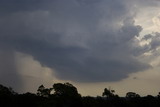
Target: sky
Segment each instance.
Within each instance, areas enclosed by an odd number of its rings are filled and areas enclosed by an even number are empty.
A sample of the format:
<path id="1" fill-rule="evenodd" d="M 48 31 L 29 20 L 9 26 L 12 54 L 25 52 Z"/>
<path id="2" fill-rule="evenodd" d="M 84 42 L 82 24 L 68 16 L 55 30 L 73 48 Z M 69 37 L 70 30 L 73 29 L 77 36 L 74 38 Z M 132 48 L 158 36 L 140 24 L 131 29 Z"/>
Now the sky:
<path id="1" fill-rule="evenodd" d="M 110 87 L 115 90 L 116 94 L 123 96 L 128 92 L 135 92 L 143 96 L 148 94 L 157 96 L 160 91 L 160 87 L 159 83 L 160 79 L 160 6 L 160 0 L 82 0 L 0 0 L 0 84 L 11 87 L 16 91 L 21 93 L 28 92 L 36 92 L 37 88 L 42 84 L 47 87 L 52 87 L 53 84 L 59 82 L 69 82 L 78 88 L 79 93 L 83 95 L 97 96 L 97 95 L 101 96 L 104 88 Z"/>

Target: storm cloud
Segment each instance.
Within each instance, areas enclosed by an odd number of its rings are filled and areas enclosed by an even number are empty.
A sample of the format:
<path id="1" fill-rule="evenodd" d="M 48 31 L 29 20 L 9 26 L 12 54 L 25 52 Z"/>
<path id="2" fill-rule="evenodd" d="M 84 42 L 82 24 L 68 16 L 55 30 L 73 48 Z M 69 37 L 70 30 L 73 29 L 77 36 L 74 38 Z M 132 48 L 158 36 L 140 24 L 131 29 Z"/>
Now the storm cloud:
<path id="1" fill-rule="evenodd" d="M 0 51 L 5 51 L 5 49 L 11 51 L 11 54 L 15 51 L 31 55 L 34 59 L 38 61 L 44 66 L 54 69 L 56 76 L 57 77 L 63 80 L 69 80 L 79 82 L 101 82 L 116 81 L 121 80 L 128 77 L 130 73 L 138 72 L 142 71 L 151 67 L 149 64 L 142 61 L 137 57 L 141 55 L 160 45 L 155 39 L 151 44 L 150 50 L 144 46 L 140 46 L 136 39 L 139 35 L 143 28 L 139 25 L 136 25 L 134 20 L 136 13 L 133 8 L 129 6 L 131 0 L 85 0 L 13 0 L 0 0 Z M 145 36 L 143 39 L 144 41 L 151 36 Z M 12 72 L 16 75 L 16 71 L 8 71 Z M 0 56 L 6 58 L 5 54 Z"/>

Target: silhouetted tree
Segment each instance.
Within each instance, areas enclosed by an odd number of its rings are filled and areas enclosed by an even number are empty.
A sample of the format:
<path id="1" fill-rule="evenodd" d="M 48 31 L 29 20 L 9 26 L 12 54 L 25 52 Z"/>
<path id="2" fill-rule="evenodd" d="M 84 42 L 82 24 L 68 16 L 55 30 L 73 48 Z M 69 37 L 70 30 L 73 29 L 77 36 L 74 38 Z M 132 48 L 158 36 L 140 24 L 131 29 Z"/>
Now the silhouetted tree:
<path id="1" fill-rule="evenodd" d="M 0 96 L 8 96 L 16 94 L 16 92 L 14 92 L 12 88 L 8 87 L 10 88 L 4 86 L 0 84 Z"/>
<path id="2" fill-rule="evenodd" d="M 71 84 L 69 83 L 63 83 L 65 84 L 59 83 L 57 83 L 53 85 L 54 95 L 59 96 L 73 97 L 79 97 L 80 95 L 77 90 L 78 89 Z"/>
<path id="3" fill-rule="evenodd" d="M 14 89 L 10 88 L 4 86 L 0 84 L 0 106 L 4 107 L 11 106 L 13 101 L 13 96 L 17 94 L 12 90 Z"/>
<path id="4" fill-rule="evenodd" d="M 102 92 L 102 96 L 105 96 L 109 98 L 112 97 L 114 97 L 115 90 L 111 90 L 109 87 L 109 89 L 105 88 L 103 94 Z"/>
<path id="5" fill-rule="evenodd" d="M 67 83 L 63 83 L 65 84 L 59 83 L 57 83 L 53 85 L 54 95 L 56 98 L 56 105 L 60 107 L 65 107 L 63 106 L 70 107 L 81 107 L 82 105 L 81 99 L 81 95 L 78 93 L 77 88 L 72 85 L 73 84 Z"/>
<path id="6" fill-rule="evenodd" d="M 136 98 L 140 97 L 140 95 L 135 93 L 136 92 L 130 92 L 126 93 L 126 98 Z"/>
<path id="7" fill-rule="evenodd" d="M 160 97 L 160 91 L 157 96 L 158 96 L 159 99 Z"/>
<path id="8" fill-rule="evenodd" d="M 49 97 L 52 90 L 52 89 L 45 88 L 42 84 L 41 87 L 40 85 L 37 91 L 37 95 L 40 96 L 45 97 Z"/>
<path id="9" fill-rule="evenodd" d="M 118 97 L 118 95 L 114 95 L 115 91 L 110 89 L 105 88 L 103 93 L 103 97 L 104 96 L 108 97 L 106 98 L 99 96 L 95 97 L 87 96 L 81 97 L 81 96 L 78 92 L 76 87 L 69 83 L 55 83 L 52 88 L 45 88 L 43 85 L 39 86 L 38 91 L 37 89 L 37 94 L 31 93 L 29 92 L 22 94 L 15 93 L 12 88 L 9 88 L 2 85 L 0 85 L 0 107 L 46 107 L 160 107 L 160 92 L 157 97 L 150 95 L 146 95 L 148 96 L 141 97 L 137 94 L 134 92 L 130 92 L 126 93 L 126 98 L 122 97 Z M 55 93 L 51 94 L 51 92 L 52 91 Z"/>

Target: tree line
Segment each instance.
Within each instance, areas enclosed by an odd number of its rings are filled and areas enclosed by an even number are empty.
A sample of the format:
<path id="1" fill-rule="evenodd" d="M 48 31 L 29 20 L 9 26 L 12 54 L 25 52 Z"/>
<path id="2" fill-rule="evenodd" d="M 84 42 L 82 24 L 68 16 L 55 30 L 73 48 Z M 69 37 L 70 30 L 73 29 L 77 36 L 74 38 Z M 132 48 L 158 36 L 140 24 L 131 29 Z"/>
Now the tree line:
<path id="1" fill-rule="evenodd" d="M 69 83 L 56 83 L 50 88 L 46 88 L 42 85 L 39 86 L 37 90 L 37 93 L 32 93 L 28 92 L 21 94 L 18 93 L 13 90 L 12 88 L 1 85 L 0 86 L 0 107 L 160 107 L 160 92 L 155 96 L 149 95 L 142 97 L 138 94 L 134 92 L 127 92 L 125 97 L 119 97 L 116 93 L 115 95 L 115 90 L 111 90 L 110 88 L 105 88 L 103 92 L 102 91 L 102 96 L 93 97 L 89 96 L 81 96 L 78 92 L 76 87 Z"/>

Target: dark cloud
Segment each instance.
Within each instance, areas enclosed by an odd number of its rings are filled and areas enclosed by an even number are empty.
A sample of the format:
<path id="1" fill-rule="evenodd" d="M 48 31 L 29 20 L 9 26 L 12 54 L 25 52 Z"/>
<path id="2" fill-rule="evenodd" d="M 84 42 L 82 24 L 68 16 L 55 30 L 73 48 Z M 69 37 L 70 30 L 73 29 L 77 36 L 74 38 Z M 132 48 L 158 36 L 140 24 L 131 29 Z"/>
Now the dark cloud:
<path id="1" fill-rule="evenodd" d="M 56 71 L 56 76 L 62 79 L 64 79 L 82 82 L 93 82 L 116 81 L 126 78 L 128 74 L 144 70 L 150 67 L 149 65 L 141 61 L 136 57 L 144 53 L 138 51 L 142 50 L 133 46 L 135 37 L 138 36 L 142 29 L 142 27 L 134 24 L 134 14 L 132 14 L 123 1 L 115 0 L 116 1 L 106 0 L 68 0 L 18 0 L 7 2 L 7 0 L 1 0 L 0 4 L 1 10 L 6 14 L 1 14 L 0 19 L 0 40 L 1 48 L 5 49 L 6 48 L 16 51 L 29 54 L 31 55 L 38 61 L 43 65 L 52 68 Z"/>
<path id="2" fill-rule="evenodd" d="M 46 6 L 50 4 L 47 3 L 50 2 L 54 1 L 56 0 L 47 0 L 48 2 L 44 2 L 46 1 L 44 0 L 1 0 L 0 3 L 0 9 L 2 10 L 0 10 L 2 13 L 6 12 L 4 13 L 18 12 L 29 11 L 33 11 L 38 9 L 42 10 L 40 9 L 45 9 L 48 7 Z"/>

